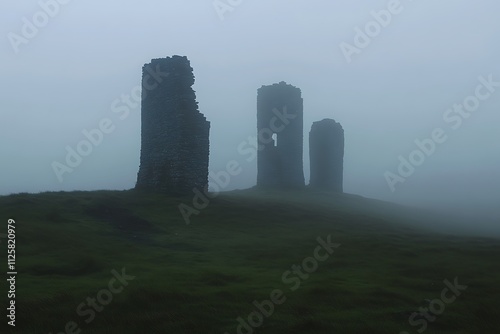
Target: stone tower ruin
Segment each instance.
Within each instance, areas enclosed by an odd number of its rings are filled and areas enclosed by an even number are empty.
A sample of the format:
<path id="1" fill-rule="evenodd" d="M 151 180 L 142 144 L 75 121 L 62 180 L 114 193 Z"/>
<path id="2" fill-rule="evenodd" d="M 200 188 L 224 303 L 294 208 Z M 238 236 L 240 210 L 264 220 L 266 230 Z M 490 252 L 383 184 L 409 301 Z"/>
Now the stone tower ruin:
<path id="1" fill-rule="evenodd" d="M 258 154 L 258 166 L 257 187 L 283 188 L 292 188 L 303 187 L 305 184 L 303 168 L 303 102 L 300 89 L 284 82 L 262 87 L 258 89 L 257 106 L 257 124 L 259 149 Z"/>
<path id="2" fill-rule="evenodd" d="M 343 169 L 344 147 L 344 131 L 340 123 L 335 122 L 333 119 L 324 119 L 324 120 L 313 123 L 309 137 L 310 149 L 310 187 L 337 192 L 343 192 Z"/>
<path id="3" fill-rule="evenodd" d="M 198 109 L 195 92 L 191 87 L 194 83 L 193 70 L 187 57 L 179 56 L 158 59 L 154 59 L 148 64 L 144 65 L 142 81 L 141 147 L 140 166 L 137 179 L 136 188 L 175 194 L 187 194 L 192 192 L 195 187 L 204 192 L 208 186 L 209 142 L 210 123 Z"/>

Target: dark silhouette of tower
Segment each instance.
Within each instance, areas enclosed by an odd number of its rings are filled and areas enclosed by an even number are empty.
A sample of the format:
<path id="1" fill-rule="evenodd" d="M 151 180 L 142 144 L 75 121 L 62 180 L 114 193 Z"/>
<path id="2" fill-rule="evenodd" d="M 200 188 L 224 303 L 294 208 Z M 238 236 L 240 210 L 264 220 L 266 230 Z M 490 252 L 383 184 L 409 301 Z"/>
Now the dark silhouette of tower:
<path id="1" fill-rule="evenodd" d="M 187 57 L 175 56 L 159 59 L 154 59 L 143 67 L 143 75 L 141 143 L 140 167 L 136 184 L 136 188 L 178 194 L 191 193 L 194 187 L 202 191 L 208 187 L 209 143 L 210 122 L 199 112 L 194 90 L 190 87 L 194 84 L 193 70 Z"/>
<path id="2" fill-rule="evenodd" d="M 309 139 L 310 145 L 310 187 L 339 192 L 343 192 L 343 169 L 344 147 L 344 131 L 340 123 L 335 122 L 333 119 L 324 119 L 324 120 L 313 123 L 311 130 Z"/>
<path id="3" fill-rule="evenodd" d="M 303 167 L 303 102 L 300 89 L 284 82 L 267 86 L 263 86 L 258 90 L 257 105 L 257 123 L 259 151 L 258 156 L 258 166 L 257 187 L 289 188 L 301 187 L 305 186 Z"/>

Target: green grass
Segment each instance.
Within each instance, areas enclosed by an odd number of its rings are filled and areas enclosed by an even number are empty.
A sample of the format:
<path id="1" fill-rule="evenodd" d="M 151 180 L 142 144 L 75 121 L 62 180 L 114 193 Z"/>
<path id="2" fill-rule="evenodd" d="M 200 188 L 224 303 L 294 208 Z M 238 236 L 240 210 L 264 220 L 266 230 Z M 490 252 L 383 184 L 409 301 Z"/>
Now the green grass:
<path id="1" fill-rule="evenodd" d="M 113 191 L 25 194 L 0 197 L 0 217 L 16 219 L 17 270 L 16 297 L 17 308 L 16 329 L 7 326 L 5 314 L 0 325 L 1 333 L 61 333 L 68 321 L 75 321 L 83 333 L 237 333 L 237 317 L 247 318 L 256 309 L 251 302 L 270 298 L 271 291 L 281 289 L 286 299 L 253 333 L 371 333 L 416 333 L 420 326 L 411 327 L 408 316 L 427 304 L 424 300 L 439 298 L 444 287 L 443 280 L 458 277 L 459 283 L 469 286 L 434 322 L 429 322 L 426 333 L 497 333 L 500 323 L 498 316 L 500 289 L 500 239 L 449 235 L 420 227 L 412 211 L 391 204 L 355 196 L 306 191 L 284 192 L 247 190 L 224 193 L 213 199 L 208 207 L 192 217 L 190 225 L 186 225 L 178 208 L 179 203 L 191 204 L 192 197 L 179 198 L 131 191 Z M 112 277 L 111 270 L 122 270 L 135 277 L 89 324 L 76 311 L 78 306 L 107 286 Z M 326 238 L 342 245 L 292 292 L 290 283 L 282 280 L 283 273 L 313 254 L 319 237 Z M 7 283 L 3 280 L 0 287 L 6 302 Z M 6 255 L 6 241 L 2 238 L 1 251 Z"/>

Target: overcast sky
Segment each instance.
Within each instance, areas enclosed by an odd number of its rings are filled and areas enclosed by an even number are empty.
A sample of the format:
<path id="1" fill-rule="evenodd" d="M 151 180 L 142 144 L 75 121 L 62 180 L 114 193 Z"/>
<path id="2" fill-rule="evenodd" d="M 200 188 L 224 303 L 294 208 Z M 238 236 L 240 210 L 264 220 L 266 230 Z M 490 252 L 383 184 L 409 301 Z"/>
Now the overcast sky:
<path id="1" fill-rule="evenodd" d="M 464 206 L 469 205 L 496 210 L 500 197 L 500 84 L 500 39 L 499 2 L 494 0 L 411 0 L 391 1 L 221 0 L 217 10 L 212 0 L 130 1 L 59 0 L 57 8 L 34 1 L 2 0 L 0 5 L 1 67 L 0 108 L 0 194 L 64 190 L 127 189 L 134 187 L 139 166 L 140 144 L 140 107 L 132 108 L 128 117 L 121 119 L 112 111 L 111 104 L 141 83 L 141 67 L 152 59 L 174 55 L 185 55 L 190 59 L 196 79 L 194 86 L 201 111 L 211 123 L 210 170 L 219 172 L 231 159 L 240 162 L 244 172 L 232 179 L 228 189 L 252 187 L 256 181 L 256 161 L 247 162 L 238 152 L 237 146 L 256 134 L 256 93 L 260 86 L 285 81 L 300 88 L 304 101 L 304 174 L 309 180 L 308 135 L 312 122 L 330 117 L 341 123 L 345 131 L 345 192 L 402 203 Z M 85 138 L 81 131 L 94 129 L 105 118 L 112 120 L 114 128 L 71 173 L 66 173 L 60 183 L 52 167 L 54 161 L 65 163 L 67 146 L 74 148 Z M 410 175 L 389 186 L 387 171 L 397 176 L 400 156 L 408 159 L 418 147 L 414 141 L 431 138 L 435 129 L 442 129 L 434 152 L 423 157 L 414 152 L 413 157 L 419 164 Z M 472 111 L 460 113 L 446 110 L 465 101 Z M 39 26 L 35 32 L 27 26 L 33 23 Z M 53 4 L 55 0 L 41 0 Z"/>

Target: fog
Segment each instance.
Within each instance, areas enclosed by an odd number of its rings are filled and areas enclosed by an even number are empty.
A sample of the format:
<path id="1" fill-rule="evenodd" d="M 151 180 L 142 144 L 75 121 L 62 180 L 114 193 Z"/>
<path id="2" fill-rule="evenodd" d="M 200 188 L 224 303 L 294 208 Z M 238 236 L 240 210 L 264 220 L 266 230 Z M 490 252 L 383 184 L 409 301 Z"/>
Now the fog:
<path id="1" fill-rule="evenodd" d="M 190 59 L 196 79 L 194 86 L 200 110 L 211 123 L 210 171 L 221 171 L 231 159 L 240 162 L 244 172 L 232 178 L 227 190 L 252 187 L 256 182 L 256 160 L 248 162 L 236 149 L 242 142 L 256 142 L 256 97 L 258 87 L 284 81 L 301 88 L 304 101 L 304 167 L 306 182 L 309 178 L 308 133 L 314 121 L 330 117 L 341 123 L 345 132 L 344 191 L 350 193 L 413 206 L 439 208 L 455 214 L 470 217 L 474 223 L 487 218 L 489 223 L 500 222 L 500 130 L 500 46 L 499 2 L 491 0 L 474 2 L 462 0 L 376 1 L 309 1 L 301 0 L 248 1 L 222 0 L 216 10 L 213 0 L 125 1 L 57 1 L 59 9 L 28 38 L 23 37 L 23 26 L 43 9 L 37 1 L 4 0 L 0 6 L 1 47 L 0 132 L 0 195 L 23 192 L 111 189 L 128 189 L 134 187 L 139 167 L 140 145 L 140 106 L 130 103 L 130 113 L 122 119 L 112 109 L 113 102 L 131 94 L 141 82 L 141 67 L 153 58 L 184 54 Z M 71 173 L 64 174 L 61 183 L 53 169 L 53 162 L 65 163 L 67 146 L 74 148 L 85 138 L 81 131 L 94 129 L 105 118 L 112 120 L 114 128 Z M 403 178 L 398 171 L 401 155 L 406 161 L 418 147 L 415 140 L 428 143 L 435 129 L 441 130 L 426 154 L 413 154 L 418 164 Z M 387 179 L 388 172 L 401 178 L 391 186 Z M 453 111 L 454 105 L 468 103 L 466 111 Z"/>

